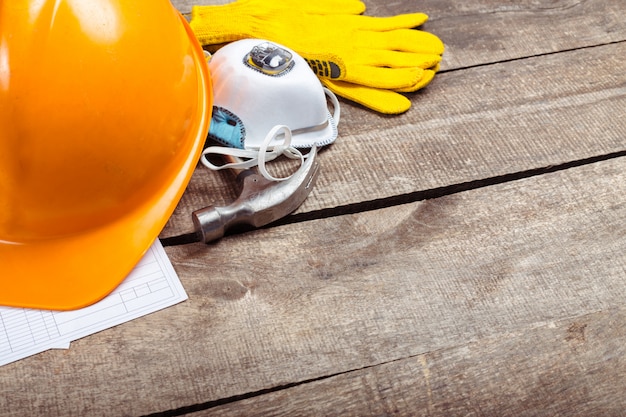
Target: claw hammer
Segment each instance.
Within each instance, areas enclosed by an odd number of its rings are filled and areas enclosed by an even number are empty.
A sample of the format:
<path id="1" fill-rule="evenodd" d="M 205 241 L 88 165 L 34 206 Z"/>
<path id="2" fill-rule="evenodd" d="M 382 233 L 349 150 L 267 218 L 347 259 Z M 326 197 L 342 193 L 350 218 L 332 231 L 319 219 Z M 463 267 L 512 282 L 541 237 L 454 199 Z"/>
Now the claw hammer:
<path id="1" fill-rule="evenodd" d="M 236 225 L 248 225 L 258 228 L 284 217 L 299 207 L 307 197 L 313 188 L 317 179 L 320 165 L 317 159 L 317 150 L 314 145 L 308 154 L 302 166 L 289 178 L 283 181 L 271 181 L 265 178 L 253 169 L 243 170 L 238 176 L 238 180 L 242 184 L 240 194 L 236 200 L 228 206 L 220 207 L 210 206 L 193 212 L 192 217 L 196 233 L 199 240 L 206 243 L 216 240 L 224 236 L 226 230 Z"/>

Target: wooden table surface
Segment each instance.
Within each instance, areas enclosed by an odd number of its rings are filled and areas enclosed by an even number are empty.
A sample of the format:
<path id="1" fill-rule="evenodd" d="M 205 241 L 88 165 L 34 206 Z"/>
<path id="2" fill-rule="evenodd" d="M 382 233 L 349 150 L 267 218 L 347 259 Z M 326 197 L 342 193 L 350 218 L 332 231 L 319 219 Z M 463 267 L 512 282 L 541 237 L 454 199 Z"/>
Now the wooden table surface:
<path id="1" fill-rule="evenodd" d="M 626 409 L 626 4 L 623 0 L 522 0 L 517 2 L 432 0 L 395 2 L 366 0 L 368 15 L 384 16 L 421 10 L 431 17 L 422 29 L 436 34 L 447 44 L 441 71 L 427 89 L 411 95 L 413 109 L 401 116 L 385 117 L 343 100 L 339 140 L 321 153 L 322 172 L 310 198 L 281 225 L 227 237 L 215 244 L 180 244 L 165 248 L 189 296 L 189 301 L 72 343 L 70 350 L 48 351 L 0 368 L 0 416 L 194 415 L 379 416 L 622 416 Z M 182 201 L 161 235 L 162 239 L 191 231 L 191 210 L 230 201 L 237 195 L 231 175 L 198 167 Z M 182 12 L 207 1 L 180 0 L 172 2 Z"/>

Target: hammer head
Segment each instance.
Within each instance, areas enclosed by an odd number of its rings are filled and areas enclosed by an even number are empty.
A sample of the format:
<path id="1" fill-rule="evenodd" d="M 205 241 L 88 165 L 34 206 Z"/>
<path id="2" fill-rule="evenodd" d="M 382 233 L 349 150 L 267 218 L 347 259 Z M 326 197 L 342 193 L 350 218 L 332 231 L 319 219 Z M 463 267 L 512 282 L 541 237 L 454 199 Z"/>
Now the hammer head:
<path id="1" fill-rule="evenodd" d="M 258 228 L 280 219 L 297 209 L 309 195 L 314 186 L 318 176 L 320 164 L 317 159 L 317 148 L 313 146 L 301 167 L 289 178 L 279 181 L 271 181 L 259 174 L 256 170 L 250 169 L 240 172 L 239 179 L 243 184 L 239 197 L 231 204 L 225 207 L 209 207 L 195 211 L 192 215 L 197 234 L 202 241 L 209 242 L 221 238 L 227 229 L 233 226 L 245 224 Z"/>
<path id="2" fill-rule="evenodd" d="M 279 181 L 272 181 L 265 178 L 255 171 L 245 171 L 240 174 L 243 178 L 243 186 L 239 197 L 233 204 L 245 205 L 249 214 L 247 223 L 255 227 L 260 227 L 273 222 L 286 216 L 297 209 L 306 199 L 315 185 L 319 172 L 320 163 L 317 159 L 317 148 L 313 146 L 301 167 L 290 178 Z"/>

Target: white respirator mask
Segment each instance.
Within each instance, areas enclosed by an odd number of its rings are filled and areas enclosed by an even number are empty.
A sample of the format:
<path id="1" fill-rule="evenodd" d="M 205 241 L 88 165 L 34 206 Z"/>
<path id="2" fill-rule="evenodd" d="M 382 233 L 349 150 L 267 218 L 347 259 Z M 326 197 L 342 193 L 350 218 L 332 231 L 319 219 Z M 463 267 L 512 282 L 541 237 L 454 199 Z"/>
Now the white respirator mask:
<path id="1" fill-rule="evenodd" d="M 305 159 L 299 149 L 324 146 L 333 143 L 338 136 L 337 127 L 340 116 L 340 107 L 336 96 L 329 90 L 324 88 L 315 74 L 303 58 L 288 48 L 268 41 L 257 39 L 245 39 L 228 44 L 217 51 L 210 59 L 209 67 L 213 83 L 214 105 L 210 127 L 209 138 L 225 146 L 212 146 L 204 150 L 201 160 L 204 165 L 212 169 L 235 168 L 249 168 L 258 164 L 260 174 L 271 180 L 286 179 L 272 177 L 265 168 L 265 163 L 283 155 L 293 159 Z M 228 155 L 244 159 L 239 162 L 215 165 L 206 158 L 210 154 Z M 327 98 L 332 103 L 333 113 L 329 112 Z"/>

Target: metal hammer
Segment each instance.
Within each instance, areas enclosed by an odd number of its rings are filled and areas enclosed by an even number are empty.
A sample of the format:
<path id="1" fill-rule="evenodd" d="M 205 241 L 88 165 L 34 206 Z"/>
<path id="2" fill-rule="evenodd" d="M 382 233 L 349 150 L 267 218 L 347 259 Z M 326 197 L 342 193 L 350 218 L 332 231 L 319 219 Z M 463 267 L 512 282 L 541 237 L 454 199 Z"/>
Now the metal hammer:
<path id="1" fill-rule="evenodd" d="M 317 160 L 317 151 L 316 146 L 312 147 L 303 164 L 291 177 L 283 181 L 271 181 L 265 178 L 253 169 L 248 169 L 241 172 L 237 178 L 242 185 L 240 194 L 236 200 L 228 206 L 222 207 L 210 206 L 193 212 L 192 217 L 196 233 L 200 241 L 207 243 L 221 238 L 230 227 L 237 225 L 248 225 L 258 228 L 284 217 L 299 207 L 304 201 L 314 187 L 319 171 L 320 164 Z"/>

